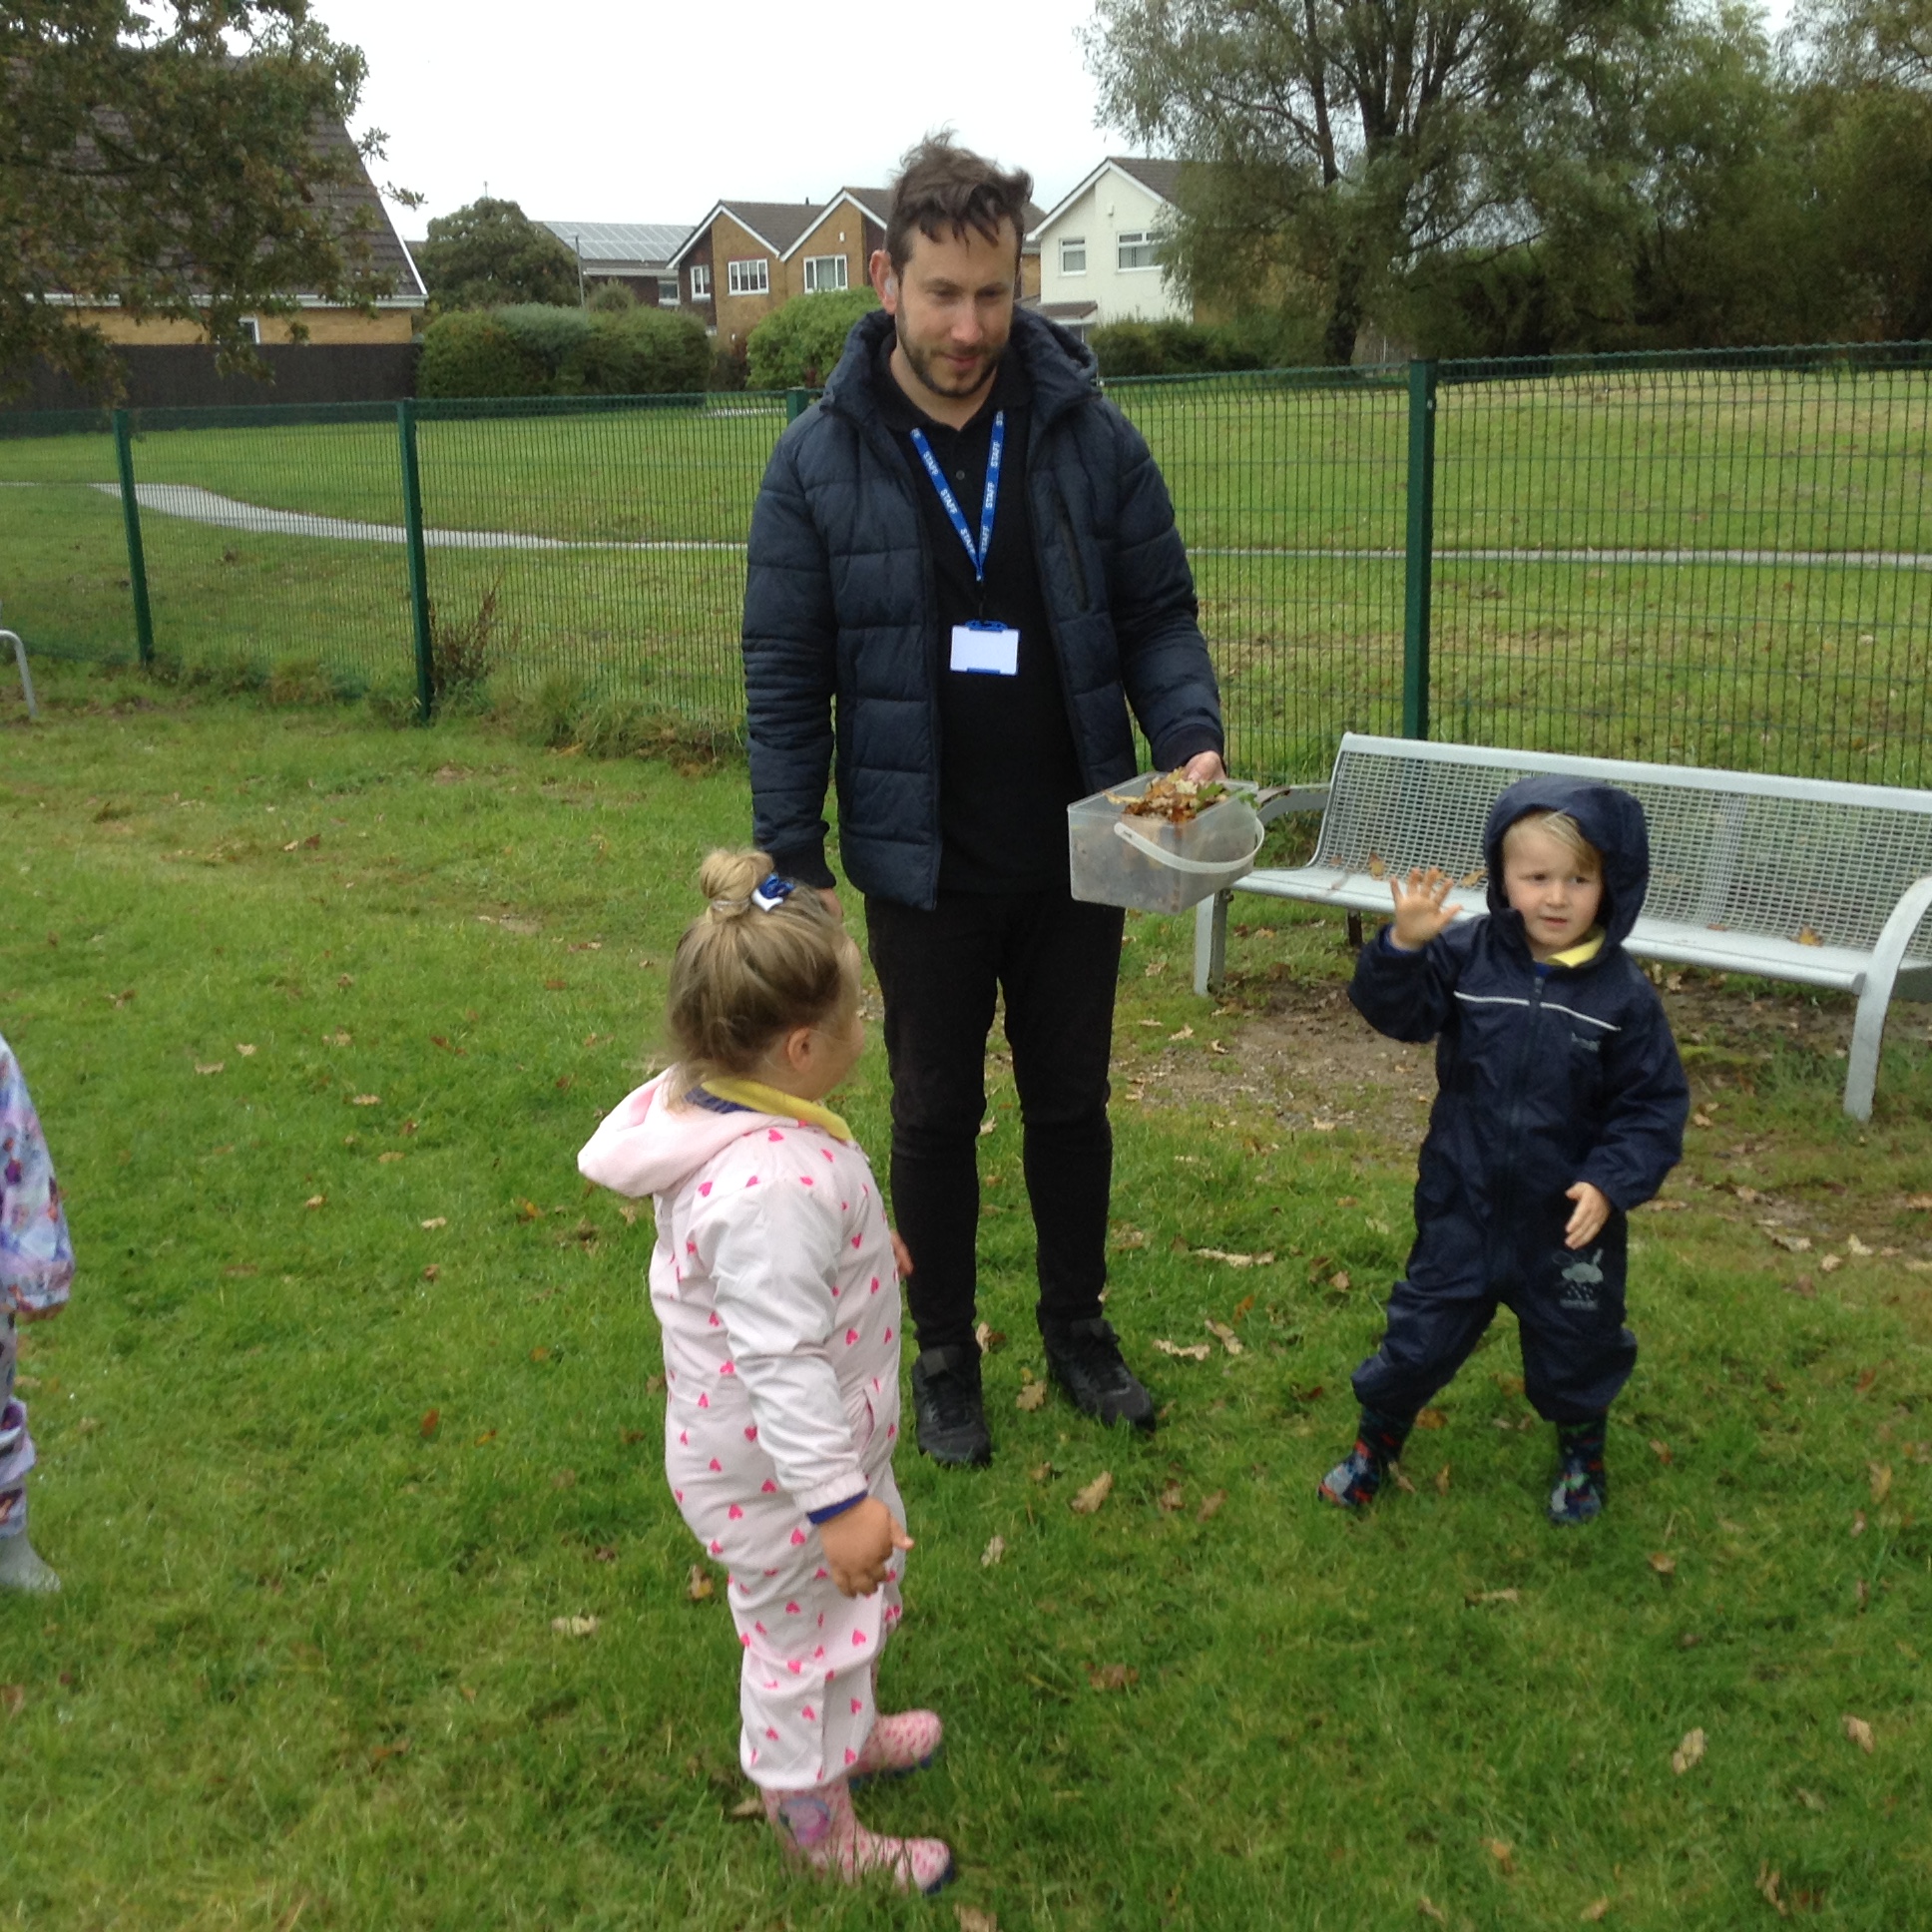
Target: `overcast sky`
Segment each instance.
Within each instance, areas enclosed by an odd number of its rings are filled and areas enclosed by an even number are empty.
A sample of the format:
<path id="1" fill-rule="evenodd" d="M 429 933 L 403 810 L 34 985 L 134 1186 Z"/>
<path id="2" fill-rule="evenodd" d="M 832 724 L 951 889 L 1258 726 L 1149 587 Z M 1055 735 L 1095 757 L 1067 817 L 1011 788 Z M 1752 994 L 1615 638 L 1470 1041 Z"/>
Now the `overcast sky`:
<path id="1" fill-rule="evenodd" d="M 394 213 L 406 237 L 484 193 L 518 202 L 531 218 L 695 224 L 719 199 L 824 201 L 842 185 L 883 185 L 900 154 L 927 130 L 950 122 L 968 145 L 1035 174 L 1035 199 L 1050 208 L 1108 153 L 1131 150 L 1095 127 L 1095 93 L 1075 33 L 1091 18 L 1092 0 L 982 0 L 948 9 L 766 0 L 574 0 L 545 9 L 485 0 L 320 0 L 314 10 L 336 38 L 362 48 L 370 68 L 356 132 L 375 125 L 389 135 L 387 160 L 371 172 L 426 196 L 422 211 Z"/>
<path id="2" fill-rule="evenodd" d="M 532 219 L 695 224 L 720 199 L 823 202 L 842 185 L 883 186 L 900 155 L 927 130 L 951 123 L 966 144 L 1035 175 L 1035 200 L 1050 209 L 1108 153 L 1133 152 L 1123 135 L 1096 127 L 1096 93 L 1076 35 L 1091 20 L 1093 0 L 979 0 L 948 8 L 859 6 L 852 0 L 567 0 L 546 10 L 494 0 L 316 0 L 315 10 L 337 38 L 362 48 L 370 69 L 356 130 L 385 129 L 389 153 L 374 175 L 425 195 L 421 211 L 393 213 L 405 237 L 487 192 L 517 202 Z M 1773 30 L 1783 22 L 1790 0 L 1762 7 Z"/>

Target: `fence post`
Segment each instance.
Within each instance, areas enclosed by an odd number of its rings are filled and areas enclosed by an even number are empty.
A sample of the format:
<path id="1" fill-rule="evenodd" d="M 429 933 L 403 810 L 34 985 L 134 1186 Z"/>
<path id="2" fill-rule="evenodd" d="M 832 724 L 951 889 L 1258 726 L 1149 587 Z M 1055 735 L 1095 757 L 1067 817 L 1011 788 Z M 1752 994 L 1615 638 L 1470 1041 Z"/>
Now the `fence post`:
<path id="1" fill-rule="evenodd" d="M 808 406 L 810 398 L 809 390 L 802 387 L 794 387 L 786 390 L 786 412 L 787 422 L 798 420 Z"/>
<path id="2" fill-rule="evenodd" d="M 154 659 L 153 627 L 134 471 L 130 410 L 117 407 L 112 413 L 130 570 L 139 659 L 143 667 L 151 667 Z"/>
<path id="3" fill-rule="evenodd" d="M 1437 363 L 1433 359 L 1409 362 L 1409 394 L 1403 715 L 1403 736 L 1427 739 L 1430 728 L 1430 613 L 1433 536 L 1433 501 Z"/>
<path id="4" fill-rule="evenodd" d="M 404 397 L 396 403 L 406 526 L 406 544 L 418 691 L 418 722 L 426 725 L 431 720 L 434 697 L 432 631 L 427 579 L 414 399 Z"/>

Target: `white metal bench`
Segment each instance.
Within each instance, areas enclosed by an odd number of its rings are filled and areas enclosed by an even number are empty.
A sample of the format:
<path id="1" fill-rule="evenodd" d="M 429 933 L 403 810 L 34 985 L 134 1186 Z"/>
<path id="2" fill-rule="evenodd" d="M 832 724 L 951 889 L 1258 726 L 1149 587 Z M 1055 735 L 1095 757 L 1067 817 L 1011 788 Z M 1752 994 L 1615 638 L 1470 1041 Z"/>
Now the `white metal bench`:
<path id="1" fill-rule="evenodd" d="M 38 712 L 24 643 L 15 632 L 0 629 L 0 643 L 8 643 L 12 645 L 30 721 L 38 721 Z"/>
<path id="2" fill-rule="evenodd" d="M 1844 1099 L 1847 1114 L 1869 1120 L 1887 1011 L 1892 998 L 1932 1001 L 1932 791 L 1460 745 L 1350 733 L 1343 737 L 1329 785 L 1290 788 L 1267 799 L 1261 816 L 1322 809 L 1318 849 L 1306 866 L 1250 871 L 1231 890 L 1387 915 L 1392 910 L 1387 877 L 1434 864 L 1461 881 L 1450 896 L 1475 912 L 1484 910 L 1482 830 L 1491 802 L 1515 779 L 1536 772 L 1558 772 L 1615 783 L 1641 799 L 1649 820 L 1652 866 L 1646 906 L 1626 946 L 1639 956 L 1855 993 L 1858 1000 Z M 1195 986 L 1203 994 L 1217 988 L 1223 969 L 1228 891 L 1198 907 Z"/>

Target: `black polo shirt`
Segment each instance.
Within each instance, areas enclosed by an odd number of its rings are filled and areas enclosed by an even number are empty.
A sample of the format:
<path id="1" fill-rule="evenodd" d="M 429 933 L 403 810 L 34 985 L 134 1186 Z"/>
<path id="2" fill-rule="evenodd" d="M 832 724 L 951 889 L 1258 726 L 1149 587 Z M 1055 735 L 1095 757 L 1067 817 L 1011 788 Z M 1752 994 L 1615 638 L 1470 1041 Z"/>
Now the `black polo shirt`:
<path id="1" fill-rule="evenodd" d="M 902 455 L 929 534 L 937 596 L 941 891 L 982 893 L 1068 888 L 1067 805 L 1084 791 L 1058 659 L 1052 641 L 1027 493 L 1032 388 L 1016 354 L 1004 355 L 987 398 L 966 427 L 956 430 L 925 415 L 901 389 L 889 369 L 892 338 L 887 336 L 872 371 L 880 414 Z M 994 415 L 1005 413 L 1001 485 L 983 585 L 910 437 L 913 427 L 922 429 L 977 544 Z M 953 626 L 981 619 L 1001 623 L 1019 631 L 1017 676 L 951 670 Z"/>

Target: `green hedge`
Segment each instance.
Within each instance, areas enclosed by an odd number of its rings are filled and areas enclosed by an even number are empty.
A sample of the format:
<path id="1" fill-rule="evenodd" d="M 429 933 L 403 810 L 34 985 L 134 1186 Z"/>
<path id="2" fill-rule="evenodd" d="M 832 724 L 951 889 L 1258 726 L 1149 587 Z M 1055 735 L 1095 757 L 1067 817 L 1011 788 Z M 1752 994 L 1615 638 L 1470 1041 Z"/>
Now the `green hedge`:
<path id="1" fill-rule="evenodd" d="M 1319 325 L 1311 318 L 1293 315 L 1257 314 L 1212 324 L 1170 321 L 1112 323 L 1095 328 L 1088 337 L 1105 377 L 1189 374 L 1312 365 L 1321 361 Z"/>
<path id="2" fill-rule="evenodd" d="M 860 316 L 879 305 L 876 292 L 869 285 L 859 288 L 796 296 L 761 321 L 750 331 L 747 341 L 748 380 L 753 389 L 773 389 L 820 385 L 835 366 L 850 330 Z"/>
<path id="3" fill-rule="evenodd" d="M 589 313 L 577 307 L 518 303 L 485 313 L 458 312 L 439 317 L 425 332 L 416 388 L 424 397 L 486 397 L 575 394 L 687 394 L 705 391 L 711 374 L 713 350 L 702 326 L 692 317 L 643 308 Z"/>

